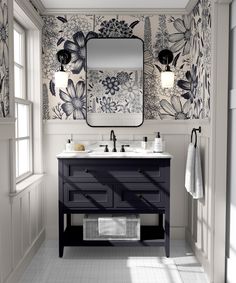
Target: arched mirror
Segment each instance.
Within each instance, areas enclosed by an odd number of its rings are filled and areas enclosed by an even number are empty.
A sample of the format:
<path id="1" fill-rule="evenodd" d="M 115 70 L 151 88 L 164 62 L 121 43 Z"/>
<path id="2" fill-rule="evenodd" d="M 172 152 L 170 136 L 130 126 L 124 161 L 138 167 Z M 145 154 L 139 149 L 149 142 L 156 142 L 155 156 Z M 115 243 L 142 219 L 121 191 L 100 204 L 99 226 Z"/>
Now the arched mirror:
<path id="1" fill-rule="evenodd" d="M 94 127 L 104 126 L 137 127 L 143 123 L 143 85 L 144 81 L 143 72 L 143 41 L 138 38 L 92 38 L 87 41 L 86 56 L 87 60 L 86 64 L 87 68 L 86 80 L 87 88 L 87 124 Z"/>

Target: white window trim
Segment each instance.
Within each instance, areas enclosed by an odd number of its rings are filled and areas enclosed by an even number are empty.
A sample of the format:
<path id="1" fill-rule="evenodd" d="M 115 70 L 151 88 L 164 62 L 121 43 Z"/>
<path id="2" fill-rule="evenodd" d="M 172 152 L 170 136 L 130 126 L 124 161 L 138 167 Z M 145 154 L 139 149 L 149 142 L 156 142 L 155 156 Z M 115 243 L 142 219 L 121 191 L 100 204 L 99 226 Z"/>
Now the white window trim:
<path id="1" fill-rule="evenodd" d="M 12 170 L 11 179 L 11 186 L 10 195 L 19 194 L 26 186 L 24 185 L 28 179 L 31 180 L 34 176 L 43 175 L 43 142 L 42 119 L 42 75 L 41 64 L 42 36 L 43 20 L 36 12 L 32 6 L 28 1 L 15 0 L 13 3 L 13 9 L 14 17 L 18 22 L 23 24 L 27 32 L 27 46 L 29 46 L 27 54 L 27 60 L 29 65 L 33 67 L 33 71 L 28 75 L 27 88 L 30 100 L 34 102 L 34 107 L 32 113 L 34 119 L 32 128 L 33 132 L 33 144 L 34 166 L 34 174 L 16 185 L 15 174 L 15 143 L 12 139 L 11 144 L 12 162 L 11 166 Z M 13 76 L 10 84 L 12 91 L 14 91 Z M 13 52 L 12 48 L 11 50 L 12 55 L 10 58 L 13 58 Z M 13 36 L 10 30 L 11 36 L 11 41 Z M 12 66 L 14 66 L 13 59 L 12 60 Z M 14 105 L 13 101 L 11 100 L 12 105 Z M 13 31 L 13 24 L 12 29 Z"/>
<path id="2" fill-rule="evenodd" d="M 29 135 L 27 136 L 18 138 L 18 137 L 15 138 L 15 142 L 21 140 L 29 139 L 29 161 L 29 171 L 23 174 L 18 177 L 16 177 L 16 183 L 18 183 L 22 181 L 33 174 L 33 132 L 32 128 L 33 122 L 33 116 L 32 112 L 33 104 L 31 101 L 18 98 L 15 98 L 15 103 L 29 105 Z M 19 152 L 19 149 L 18 150 Z"/>
<path id="3" fill-rule="evenodd" d="M 14 67 L 16 66 L 22 69 L 23 70 L 22 87 L 23 94 L 25 94 L 25 96 L 21 98 L 25 99 L 29 98 L 27 96 L 27 55 L 26 57 L 27 51 L 27 46 L 26 29 L 20 24 L 18 22 L 15 18 L 14 21 L 14 30 L 15 30 L 22 35 L 22 49 L 24 50 L 22 58 L 22 64 L 20 64 L 14 61 Z M 14 97 L 16 98 L 15 95 Z M 18 96 L 17 98 L 19 98 Z"/>
<path id="4" fill-rule="evenodd" d="M 29 140 L 29 171 L 22 174 L 18 176 L 16 176 L 16 183 L 18 183 L 22 181 L 33 174 L 33 169 L 34 171 L 33 164 L 33 132 L 32 128 L 33 124 L 33 117 L 32 112 L 33 104 L 29 99 L 28 91 L 27 86 L 27 81 L 28 69 L 29 65 L 27 61 L 27 39 L 26 35 L 27 31 L 21 24 L 16 21 L 18 20 L 14 20 L 14 30 L 15 30 L 22 36 L 21 47 L 21 55 L 20 53 L 21 58 L 20 63 L 16 63 L 14 59 L 14 66 L 18 66 L 23 70 L 22 75 L 22 98 L 15 96 L 14 97 L 15 105 L 17 104 L 28 105 L 29 107 L 29 135 L 26 137 L 21 138 L 17 137 L 15 137 L 15 145 L 18 144 L 17 141 L 22 140 Z M 18 169 L 19 167 L 20 161 L 18 159 L 17 165 Z M 17 151 L 18 157 L 19 155 L 19 147 Z M 15 159 L 15 163 L 16 161 L 17 159 Z M 18 128 L 17 131 L 18 133 Z"/>

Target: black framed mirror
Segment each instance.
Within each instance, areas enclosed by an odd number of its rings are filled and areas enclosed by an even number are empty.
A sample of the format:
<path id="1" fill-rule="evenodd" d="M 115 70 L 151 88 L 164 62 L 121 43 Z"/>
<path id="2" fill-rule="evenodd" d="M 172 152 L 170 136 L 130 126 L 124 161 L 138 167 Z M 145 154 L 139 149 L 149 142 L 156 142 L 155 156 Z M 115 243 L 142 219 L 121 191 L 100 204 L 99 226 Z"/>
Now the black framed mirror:
<path id="1" fill-rule="evenodd" d="M 87 70 L 86 75 L 87 105 L 87 122 L 89 126 L 96 127 L 138 127 L 143 123 L 144 115 L 144 97 L 144 77 L 143 73 L 144 65 L 144 50 L 143 41 L 138 38 L 92 38 L 87 41 L 86 48 L 86 66 Z"/>

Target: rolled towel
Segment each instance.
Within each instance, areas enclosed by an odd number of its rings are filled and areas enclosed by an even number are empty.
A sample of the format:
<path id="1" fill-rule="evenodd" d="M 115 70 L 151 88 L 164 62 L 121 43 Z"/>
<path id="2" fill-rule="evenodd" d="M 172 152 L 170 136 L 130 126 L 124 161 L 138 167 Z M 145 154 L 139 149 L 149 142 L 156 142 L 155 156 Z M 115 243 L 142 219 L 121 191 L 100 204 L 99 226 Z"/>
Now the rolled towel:
<path id="1" fill-rule="evenodd" d="M 195 199 L 199 199 L 203 198 L 204 195 L 203 190 L 202 170 L 201 165 L 200 151 L 198 147 L 196 147 L 195 150 L 195 178 L 194 183 L 195 181 L 194 187 L 194 191 L 192 193 L 193 198 Z"/>
<path id="2" fill-rule="evenodd" d="M 195 148 L 193 143 L 190 143 L 188 147 L 187 157 L 185 175 L 185 186 L 186 190 L 190 193 L 193 193 L 195 189 Z"/>

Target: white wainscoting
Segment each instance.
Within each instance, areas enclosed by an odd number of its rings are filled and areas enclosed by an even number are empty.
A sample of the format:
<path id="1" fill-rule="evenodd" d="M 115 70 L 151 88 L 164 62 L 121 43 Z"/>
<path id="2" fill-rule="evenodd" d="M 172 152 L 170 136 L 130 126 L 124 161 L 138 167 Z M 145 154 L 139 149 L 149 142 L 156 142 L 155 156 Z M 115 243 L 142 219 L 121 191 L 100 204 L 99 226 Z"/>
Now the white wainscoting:
<path id="1" fill-rule="evenodd" d="M 210 159 L 209 161 L 210 151 L 210 137 L 207 133 L 210 131 L 206 131 L 200 135 L 199 134 L 198 145 L 200 149 L 201 155 L 202 170 L 204 183 L 204 198 L 201 200 L 195 200 L 188 194 L 188 222 L 186 232 L 186 237 L 188 241 L 191 245 L 196 254 L 196 255 L 202 264 L 209 277 L 210 274 L 210 265 L 212 261 L 212 242 L 213 232 L 214 228 L 212 227 L 213 223 L 212 213 L 211 213 L 214 201 L 214 195 L 212 187 L 210 186 L 209 177 Z"/>
<path id="2" fill-rule="evenodd" d="M 228 239 L 227 260 L 227 283 L 234 283 L 235 281 L 236 273 L 235 269 L 236 263 L 236 230 L 235 226 L 236 212 L 236 189 L 235 191 L 236 183 L 236 178 L 235 174 L 236 166 L 236 146 L 235 148 L 236 140 L 236 133 L 235 129 L 236 123 L 236 90 L 231 90 L 230 95 L 231 93 L 231 100 L 229 114 L 229 137 L 228 160 L 228 204 L 227 208 L 228 212 L 227 217 L 228 215 L 227 222 L 228 228 L 227 230 L 228 234 L 227 241 Z"/>
<path id="3" fill-rule="evenodd" d="M 175 239 L 185 239 L 185 231 L 188 221 L 188 206 L 187 195 L 184 186 L 185 167 L 187 148 L 190 138 L 192 127 L 202 125 L 203 135 L 208 135 L 208 121 L 178 121 L 167 121 L 147 120 L 141 127 L 135 128 L 113 128 L 119 141 L 141 141 L 143 136 L 147 136 L 149 141 L 153 141 L 155 136 L 155 132 L 160 131 L 166 143 L 166 150 L 174 156 L 171 163 L 171 237 Z M 109 136 L 111 128 L 92 128 L 86 125 L 86 121 L 48 121 L 44 123 L 44 167 L 46 172 L 45 191 L 45 197 L 46 215 L 45 219 L 46 235 L 47 238 L 57 238 L 57 219 L 58 206 L 57 202 L 58 196 L 58 171 L 56 155 L 64 149 L 66 141 L 72 133 L 74 139 L 85 143 L 88 141 L 92 142 L 105 141 L 109 140 Z M 150 223 L 157 221 L 157 217 L 145 216 L 142 221 Z M 205 146 L 202 140 L 202 149 Z"/>
<path id="4" fill-rule="evenodd" d="M 0 167 L 0 283 L 14 283 L 18 282 L 19 277 L 36 250 L 44 238 L 44 213 L 43 202 L 44 194 L 43 179 L 41 178 L 36 182 L 23 191 L 10 196 L 11 188 L 12 171 L 11 168 L 11 154 L 10 140 L 14 134 L 14 127 L 12 132 L 8 129 L 9 134 L 4 137 L 0 137 L 0 154 L 1 158 Z M 5 130 L 6 126 L 4 123 L 3 128 L 0 124 L 0 131 Z M 7 125 L 10 128 L 15 126 L 11 123 Z"/>

